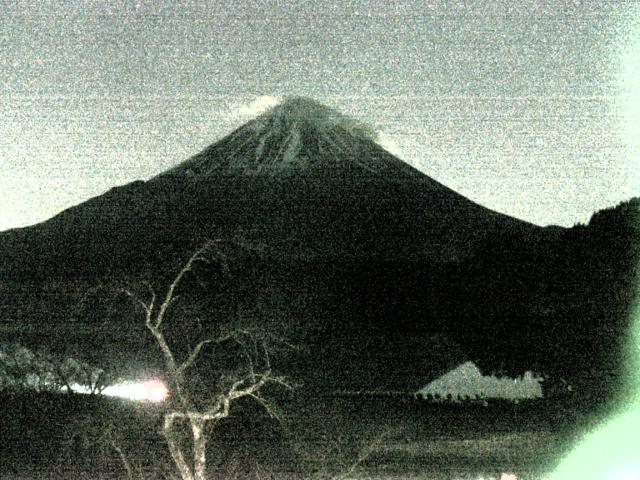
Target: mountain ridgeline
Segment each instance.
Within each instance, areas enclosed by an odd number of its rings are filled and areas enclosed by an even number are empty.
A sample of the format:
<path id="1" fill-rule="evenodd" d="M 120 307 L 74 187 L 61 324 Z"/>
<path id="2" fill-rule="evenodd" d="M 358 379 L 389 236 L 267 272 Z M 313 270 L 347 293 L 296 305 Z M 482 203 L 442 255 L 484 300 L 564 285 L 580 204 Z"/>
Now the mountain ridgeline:
<path id="1" fill-rule="evenodd" d="M 3 235 L 3 244 L 12 243 L 6 264 L 11 271 L 52 275 L 94 274 L 103 270 L 123 268 L 134 270 L 159 252 L 180 252 L 185 247 L 192 248 L 204 238 L 240 235 L 246 243 L 262 244 L 278 258 L 381 258 L 430 259 L 441 263 L 473 257 L 485 239 L 516 232 L 529 236 L 539 236 L 542 229 L 481 207 L 426 176 L 392 155 L 375 143 L 364 126 L 308 99 L 293 98 L 250 122 L 182 164 L 146 182 L 137 182 L 117 188 L 69 210 L 35 227 Z M 12 258 L 12 253 L 25 251 L 31 255 Z"/>
<path id="2" fill-rule="evenodd" d="M 102 300 L 87 307 L 86 292 L 115 278 L 167 279 L 186 258 L 208 239 L 221 239 L 233 273 L 226 279 L 202 270 L 208 281 L 189 284 L 193 298 L 205 299 L 212 319 L 247 316 L 257 323 L 283 326 L 293 342 L 304 346 L 304 353 L 284 366 L 319 388 L 388 388 L 417 390 L 437 374 L 469 358 L 486 371 L 503 369 L 519 374 L 528 369 L 570 378 L 594 391 L 613 384 L 619 372 L 638 259 L 639 199 L 596 214 L 588 225 L 571 228 L 541 227 L 486 209 L 435 181 L 384 150 L 367 127 L 310 99 L 290 98 L 184 162 L 152 179 L 122 186 L 65 211 L 40 225 L 0 233 L 0 272 L 2 327 L 5 334 L 33 344 L 43 340 L 45 332 L 74 330 L 74 335 L 62 334 L 61 344 L 94 345 L 93 353 L 118 351 L 135 356 L 150 345 L 140 343 L 134 311 Z M 92 334 L 91 326 L 109 321 L 120 326 L 100 335 Z"/>

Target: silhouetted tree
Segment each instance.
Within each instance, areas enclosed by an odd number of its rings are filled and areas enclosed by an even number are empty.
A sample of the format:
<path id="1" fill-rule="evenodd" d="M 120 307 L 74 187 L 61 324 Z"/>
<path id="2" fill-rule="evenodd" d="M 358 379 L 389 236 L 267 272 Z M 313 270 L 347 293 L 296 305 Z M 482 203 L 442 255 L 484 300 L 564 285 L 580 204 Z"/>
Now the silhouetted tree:
<path id="1" fill-rule="evenodd" d="M 166 320 L 178 297 L 177 292 L 189 274 L 193 272 L 195 265 L 216 263 L 224 271 L 228 270 L 226 259 L 218 247 L 218 242 L 209 241 L 192 255 L 169 284 L 164 295 L 160 296 L 150 283 L 145 284 L 147 292 L 146 298 L 129 288 L 122 289 L 143 311 L 146 328 L 154 339 L 162 354 L 165 372 L 168 383 L 169 404 L 164 416 L 162 431 L 167 442 L 170 454 L 182 480 L 204 480 L 207 476 L 207 426 L 216 424 L 229 416 L 231 405 L 241 398 L 251 398 L 263 406 L 267 413 L 275 417 L 275 411 L 260 393 L 270 383 L 290 388 L 284 377 L 275 375 L 272 370 L 267 336 L 253 330 L 239 328 L 226 330 L 215 336 L 205 336 L 188 347 L 186 353 L 177 356 L 178 348 L 171 344 L 167 335 L 170 331 Z M 226 372 L 220 371 L 216 388 L 207 388 L 196 374 L 194 366 L 198 359 L 214 347 L 226 343 L 235 343 L 241 353 L 236 360 L 236 368 Z M 190 432 L 191 451 L 186 450 L 179 434 L 180 426 L 187 427 Z"/>
<path id="2" fill-rule="evenodd" d="M 64 391 L 71 393 L 79 389 L 85 393 L 96 394 L 100 393 L 110 384 L 116 381 L 115 373 L 108 368 L 98 368 L 88 363 L 66 355 L 58 354 L 42 349 L 35 351 L 20 345 L 5 345 L 0 348 L 0 389 L 27 390 L 59 392 Z"/>

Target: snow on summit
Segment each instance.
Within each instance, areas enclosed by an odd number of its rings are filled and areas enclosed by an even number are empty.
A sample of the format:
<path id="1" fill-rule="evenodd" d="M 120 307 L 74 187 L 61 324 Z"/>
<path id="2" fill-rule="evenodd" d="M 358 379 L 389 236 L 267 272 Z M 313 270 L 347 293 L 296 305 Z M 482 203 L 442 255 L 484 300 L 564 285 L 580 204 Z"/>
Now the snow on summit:
<path id="1" fill-rule="evenodd" d="M 361 168 L 371 171 L 387 170 L 391 164 L 404 164 L 377 144 L 375 131 L 363 123 L 306 97 L 288 97 L 197 155 L 182 163 L 166 173 L 171 175 L 208 176 L 219 174 L 234 174 L 278 176 L 315 169 L 333 168 L 336 164 L 343 163 L 357 164 Z"/>

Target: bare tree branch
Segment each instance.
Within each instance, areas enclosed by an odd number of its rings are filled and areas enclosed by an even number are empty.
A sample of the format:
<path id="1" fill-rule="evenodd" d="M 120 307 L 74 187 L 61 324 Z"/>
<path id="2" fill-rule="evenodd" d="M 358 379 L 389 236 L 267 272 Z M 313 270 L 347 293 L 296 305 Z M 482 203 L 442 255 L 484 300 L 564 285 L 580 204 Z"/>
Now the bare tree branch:
<path id="1" fill-rule="evenodd" d="M 114 449 L 118 454 L 120 458 L 127 473 L 127 478 L 130 480 L 135 480 L 135 477 L 134 473 L 133 468 L 128 458 L 124 452 L 118 444 L 115 439 L 111 439 L 111 444 Z M 138 478 L 142 478 L 141 476 Z"/>
<path id="2" fill-rule="evenodd" d="M 212 338 L 201 340 L 191 351 L 186 360 L 181 363 L 177 370 L 178 373 L 181 374 L 191 366 L 195 361 L 199 355 L 202 349 L 205 345 L 212 344 L 216 345 L 224 342 L 229 340 L 233 338 L 233 334 L 227 334 L 217 338 Z"/>
<path id="3" fill-rule="evenodd" d="M 210 263 L 210 259 L 205 255 L 216 242 L 212 241 L 207 241 L 205 245 L 195 252 L 189 259 L 173 280 L 168 289 L 159 311 L 156 317 L 156 322 L 155 327 L 160 328 L 167 310 L 173 300 L 175 291 L 180 284 L 184 276 L 191 271 L 196 262 Z"/>
<path id="4" fill-rule="evenodd" d="M 163 431 L 173 460 L 183 480 L 194 480 L 193 472 L 186 461 L 178 442 L 173 437 L 174 432 L 173 427 L 174 422 L 177 417 L 174 413 L 165 414 Z"/>
<path id="5" fill-rule="evenodd" d="M 269 415 L 278 418 L 275 410 L 258 392 L 269 383 L 291 388 L 284 377 L 272 376 L 271 361 L 266 340 L 259 341 L 253 331 L 245 329 L 237 329 L 214 338 L 205 338 L 197 342 L 190 350 L 182 362 L 177 361 L 163 331 L 165 317 L 169 308 L 178 298 L 176 293 L 186 275 L 193 270 L 195 264 L 217 262 L 224 272 L 228 272 L 227 258 L 216 246 L 221 241 L 209 241 L 190 257 L 171 282 L 158 308 L 156 308 L 156 292 L 150 284 L 144 283 L 151 295 L 148 304 L 131 290 L 126 288 L 121 290 L 143 308 L 145 313 L 145 325 L 155 339 L 164 357 L 166 370 L 170 385 L 169 390 L 175 402 L 164 416 L 163 431 L 168 444 L 170 453 L 182 480 L 206 480 L 206 439 L 205 426 L 206 422 L 216 422 L 229 416 L 232 402 L 243 397 L 251 397 L 263 406 Z M 246 355 L 245 374 L 237 379 L 222 393 L 218 395 L 213 406 L 204 410 L 198 408 L 185 379 L 185 373 L 197 361 L 205 346 L 224 342 L 234 340 L 240 346 Z M 192 433 L 192 455 L 190 461 L 186 459 L 181 442 L 175 436 L 175 421 L 188 422 Z"/>
<path id="6" fill-rule="evenodd" d="M 150 303 L 149 305 L 144 302 L 140 297 L 136 295 L 130 290 L 126 288 L 122 288 L 124 289 L 120 289 L 120 291 L 128 296 L 135 302 L 139 304 L 144 310 L 147 314 L 147 316 L 149 316 L 151 312 Z"/>
<path id="7" fill-rule="evenodd" d="M 186 360 L 179 366 L 177 371 L 181 374 L 193 364 L 200 353 L 201 349 L 208 344 L 216 341 L 212 339 L 207 339 L 201 341 L 194 347 Z"/>
<path id="8" fill-rule="evenodd" d="M 174 356 L 160 329 L 148 322 L 147 326 L 150 331 L 155 338 L 165 358 L 165 362 L 167 367 L 168 372 L 172 377 L 178 373 L 178 370 Z"/>
<path id="9" fill-rule="evenodd" d="M 265 410 L 269 416 L 278 420 L 280 419 L 278 415 L 270 404 L 262 397 L 258 394 L 249 394 L 249 396 L 253 398 L 261 405 L 262 405 Z"/>

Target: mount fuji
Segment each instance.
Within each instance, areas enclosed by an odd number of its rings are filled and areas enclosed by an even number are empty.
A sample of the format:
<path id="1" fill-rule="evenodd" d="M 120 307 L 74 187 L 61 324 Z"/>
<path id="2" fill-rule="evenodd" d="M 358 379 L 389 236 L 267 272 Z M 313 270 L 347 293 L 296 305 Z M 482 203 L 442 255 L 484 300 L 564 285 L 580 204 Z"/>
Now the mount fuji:
<path id="1" fill-rule="evenodd" d="M 293 96 L 252 120 L 194 156 L 151 179 L 117 187 L 34 226 L 0 233 L 0 307 L 3 333 L 24 343 L 74 345 L 84 353 L 111 355 L 116 350 L 126 356 L 144 351 L 144 327 L 132 320 L 136 313 L 86 301 L 88 287 L 118 278 L 162 279 L 208 239 L 230 240 L 225 250 L 234 274 L 219 287 L 199 291 L 214 318 L 250 317 L 257 321 L 286 323 L 296 342 L 308 347 L 306 359 L 292 362 L 306 372 L 314 372 L 316 385 L 418 389 L 443 372 L 471 359 L 486 372 L 503 368 L 518 375 L 527 370 L 560 372 L 564 376 L 588 369 L 599 355 L 608 358 L 605 370 L 614 370 L 633 286 L 629 266 L 635 261 L 630 248 L 637 233 L 629 220 L 637 211 L 637 202 L 595 217 L 594 225 L 571 228 L 540 227 L 480 206 L 400 160 L 375 142 L 375 133 L 365 125 L 312 100 Z M 114 321 L 119 328 L 100 327 Z"/>
<path id="2" fill-rule="evenodd" d="M 475 256 L 486 239 L 516 232 L 527 237 L 536 237 L 544 229 L 479 206 L 408 165 L 379 146 L 369 128 L 325 106 L 305 98 L 293 97 L 244 125 L 200 153 L 152 179 L 122 186 L 65 211 L 41 224 L 0 234 L 0 252 L 5 260 L 0 270 L 28 275 L 91 275 L 101 271 L 119 269 L 134 270 L 155 255 L 183 253 L 206 237 L 242 236 L 245 241 L 263 244 L 272 255 L 284 258 L 399 258 L 443 262 L 460 261 Z"/>

